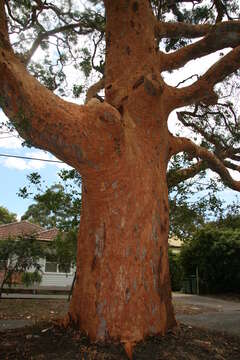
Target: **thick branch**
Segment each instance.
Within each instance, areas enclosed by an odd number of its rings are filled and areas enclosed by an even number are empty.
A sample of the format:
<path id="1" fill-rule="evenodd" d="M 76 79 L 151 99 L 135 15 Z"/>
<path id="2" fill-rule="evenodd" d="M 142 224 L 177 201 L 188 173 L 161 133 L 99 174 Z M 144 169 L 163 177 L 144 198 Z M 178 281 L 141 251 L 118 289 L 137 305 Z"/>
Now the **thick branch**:
<path id="1" fill-rule="evenodd" d="M 240 46 L 235 48 L 209 68 L 209 70 L 195 82 L 190 86 L 179 89 L 174 89 L 177 107 L 189 105 L 201 101 L 208 105 L 216 104 L 217 100 L 217 96 L 213 90 L 214 85 L 222 81 L 224 78 L 238 70 L 240 67 Z"/>
<path id="2" fill-rule="evenodd" d="M 81 106 L 67 102 L 58 97 L 43 86 L 32 76 L 27 72 L 23 64 L 16 58 L 12 52 L 0 48 L 0 97 L 1 103 L 0 105 L 6 114 L 11 120 L 23 138 L 29 141 L 35 146 L 51 152 L 64 161 L 78 169 L 81 167 L 95 167 L 94 162 L 98 153 L 104 137 L 109 138 L 109 131 L 114 137 L 117 131 L 119 135 L 120 123 L 120 116 L 117 110 L 105 103 L 96 103 L 91 106 Z M 92 138 L 92 133 L 96 134 L 93 145 Z"/>
<path id="3" fill-rule="evenodd" d="M 233 48 L 240 45 L 240 21 L 231 21 L 227 22 L 220 23 L 213 27 L 212 29 L 203 39 L 169 54 L 161 55 L 161 71 L 177 69 L 183 66 L 188 62 L 195 59 L 202 57 L 222 49 L 230 47 Z"/>
<path id="4" fill-rule="evenodd" d="M 224 184 L 225 184 L 233 190 L 240 191 L 240 181 L 237 181 L 232 178 L 228 170 L 222 161 L 214 154 L 205 148 L 197 145 L 190 140 L 186 138 L 182 137 L 175 137 L 171 136 L 170 141 L 175 154 L 181 152 L 186 152 L 192 156 L 201 159 L 207 163 L 207 167 L 217 173 L 221 178 Z"/>
<path id="5" fill-rule="evenodd" d="M 159 22 L 155 17 L 155 34 L 158 39 L 165 38 L 182 38 L 180 37 L 189 38 L 198 38 L 203 36 L 209 33 L 209 32 L 213 27 L 213 25 L 206 24 L 194 25 L 185 23 L 167 22 Z"/>
<path id="6" fill-rule="evenodd" d="M 187 168 L 178 170 L 171 170 L 167 173 L 167 177 L 168 189 L 170 189 L 182 182 L 193 177 L 199 173 L 200 172 L 204 170 L 208 167 L 206 162 L 202 161 L 200 161 Z"/>

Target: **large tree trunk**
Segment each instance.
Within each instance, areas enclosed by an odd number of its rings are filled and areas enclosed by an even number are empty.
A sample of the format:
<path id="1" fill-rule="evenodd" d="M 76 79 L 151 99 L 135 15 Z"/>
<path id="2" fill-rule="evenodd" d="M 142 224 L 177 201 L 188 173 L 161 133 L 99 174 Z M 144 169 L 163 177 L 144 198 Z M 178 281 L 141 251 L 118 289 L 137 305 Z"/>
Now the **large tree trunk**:
<path id="1" fill-rule="evenodd" d="M 76 283 L 70 305 L 68 321 L 78 324 L 81 330 L 89 334 L 92 340 L 111 338 L 132 344 L 151 334 L 163 334 L 176 324 L 171 303 L 171 294 L 168 263 L 168 195 L 166 177 L 167 164 L 172 150 L 167 125 L 168 115 L 174 107 L 175 92 L 163 82 L 160 72 L 158 51 L 154 33 L 154 25 L 149 0 L 136 1 L 132 0 L 105 0 L 107 17 L 106 34 L 105 101 L 102 105 L 93 100 L 85 106 L 67 103 L 47 91 L 30 76 L 8 46 L 3 45 L 0 54 L 0 71 L 4 74 L 0 77 L 1 103 L 5 112 L 14 122 L 24 137 L 29 139 L 37 146 L 50 151 L 79 170 L 83 179 L 83 207 L 79 234 Z M 6 33 L 6 29 L 0 29 L 0 35 Z"/>
<path id="2" fill-rule="evenodd" d="M 164 334 L 167 330 L 175 325 L 175 321 L 171 301 L 171 294 L 168 261 L 168 194 L 166 180 L 166 137 L 163 130 L 154 142 L 152 138 L 152 133 L 138 132 L 134 126 L 126 126 L 123 139 L 116 141 L 116 147 L 113 155 L 106 158 L 101 170 L 92 171 L 83 177 L 83 209 L 79 234 L 77 276 L 69 313 L 70 320 L 78 324 L 80 328 L 88 333 L 93 340 L 102 340 L 109 337 L 126 342 L 134 343 L 151 334 Z"/>

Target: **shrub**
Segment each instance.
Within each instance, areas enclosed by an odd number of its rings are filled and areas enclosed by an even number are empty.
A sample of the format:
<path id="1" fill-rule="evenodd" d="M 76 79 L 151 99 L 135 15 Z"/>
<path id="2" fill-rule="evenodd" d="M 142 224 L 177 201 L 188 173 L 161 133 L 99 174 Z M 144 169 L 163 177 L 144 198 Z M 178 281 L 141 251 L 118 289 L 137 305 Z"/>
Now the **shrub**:
<path id="1" fill-rule="evenodd" d="M 170 249 L 168 254 L 169 258 L 169 264 L 170 270 L 171 286 L 173 291 L 180 291 L 182 286 L 183 272 L 182 267 L 180 263 L 180 258 L 179 254 L 175 254 Z"/>
<path id="2" fill-rule="evenodd" d="M 200 290 L 211 293 L 224 292 L 240 292 L 240 230 L 236 229 L 235 230 L 231 229 L 217 228 L 213 226 L 207 226 L 196 232 L 191 241 L 183 246 L 180 257 L 180 259 L 185 275 L 194 274 L 197 266 L 198 268 L 200 281 Z"/>

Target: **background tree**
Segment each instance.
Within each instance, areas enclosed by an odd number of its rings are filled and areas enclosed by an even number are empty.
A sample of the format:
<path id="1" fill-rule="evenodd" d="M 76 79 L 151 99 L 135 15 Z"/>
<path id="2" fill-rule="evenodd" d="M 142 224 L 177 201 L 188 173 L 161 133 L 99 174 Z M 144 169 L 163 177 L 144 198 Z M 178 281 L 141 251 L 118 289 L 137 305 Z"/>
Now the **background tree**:
<path id="1" fill-rule="evenodd" d="M 74 170 L 67 171 L 66 170 L 59 172 L 59 177 L 62 182 L 56 183 L 50 186 L 44 186 L 44 183 L 38 173 L 32 173 L 27 176 L 29 182 L 27 186 L 25 186 L 19 190 L 19 196 L 23 198 L 33 198 L 34 203 L 30 205 L 22 217 L 21 220 L 28 220 L 39 225 L 47 228 L 56 227 L 60 230 L 67 232 L 70 230 L 77 230 L 80 221 L 81 201 L 81 180 Z"/>
<path id="2" fill-rule="evenodd" d="M 19 236 L 14 239 L 10 238 L 5 240 L 0 240 L 0 254 L 1 274 L 0 297 L 1 297 L 4 285 L 11 287 L 15 282 L 19 283 L 22 280 L 27 286 L 35 282 L 41 282 L 41 265 L 39 265 L 39 260 L 44 257 L 44 251 L 40 244 L 36 241 L 34 237 L 25 237 Z M 28 273 L 31 269 L 31 275 Z"/>
<path id="3" fill-rule="evenodd" d="M 200 291 L 210 293 L 223 292 L 234 292 L 239 293 L 240 289 L 240 266 L 239 262 L 240 250 L 240 234 L 239 229 L 223 228 L 219 228 L 215 225 L 208 225 L 197 231 L 190 242 L 186 243 L 181 250 L 180 261 L 182 265 L 185 275 L 196 274 L 196 267 L 198 267 L 200 282 Z"/>
<path id="4" fill-rule="evenodd" d="M 28 184 L 19 190 L 19 196 L 23 198 L 32 198 L 35 203 L 30 205 L 21 219 L 30 221 L 44 227 L 49 228 L 55 227 L 60 230 L 58 235 L 49 248 L 51 255 L 63 270 L 69 270 L 70 266 L 76 266 L 77 240 L 77 234 L 81 210 L 81 178 L 75 170 L 61 170 L 58 174 L 59 178 L 59 182 L 50 186 L 46 185 L 39 174 L 35 172 L 27 176 Z"/>
<path id="5" fill-rule="evenodd" d="M 17 221 L 17 218 L 15 213 L 10 213 L 8 209 L 2 206 L 0 206 L 0 224 L 5 224 Z"/>
<path id="6" fill-rule="evenodd" d="M 146 335 L 165 332 L 176 324 L 172 307 L 167 253 L 168 227 L 168 190 L 207 169 L 216 172 L 226 186 L 239 192 L 240 182 L 232 178 L 231 171 L 239 171 L 239 126 L 237 110 L 229 98 L 238 95 L 237 73 L 239 68 L 240 40 L 239 6 L 237 1 L 177 1 L 121 0 L 89 1 L 84 8 L 78 2 L 6 1 L 0 0 L 0 92 L 2 108 L 27 143 L 49 151 L 73 167 L 81 174 L 83 183 L 83 205 L 78 245 L 77 280 L 70 306 L 68 322 L 76 322 L 93 339 L 116 338 L 123 341 L 130 357 L 132 345 Z M 78 71 L 82 70 L 90 83 L 93 70 L 98 81 L 86 90 L 86 105 L 79 105 L 68 102 L 57 96 L 67 94 L 71 89 L 76 97 L 85 88 L 74 80 L 69 82 L 70 88 L 64 87 L 67 71 L 63 68 L 71 62 Z M 182 68 L 188 63 L 217 51 L 221 52 L 213 65 L 204 73 L 201 66 L 196 73 L 171 86 L 165 81 L 166 73 Z M 179 132 L 174 135 L 167 129 L 169 114 L 178 108 Z M 171 157 L 183 152 L 186 167 L 167 170 Z M 45 55 L 36 62 L 34 55 L 40 47 Z M 82 41 L 83 35 L 90 41 L 87 45 Z M 224 81 L 223 86 L 216 85 Z"/>

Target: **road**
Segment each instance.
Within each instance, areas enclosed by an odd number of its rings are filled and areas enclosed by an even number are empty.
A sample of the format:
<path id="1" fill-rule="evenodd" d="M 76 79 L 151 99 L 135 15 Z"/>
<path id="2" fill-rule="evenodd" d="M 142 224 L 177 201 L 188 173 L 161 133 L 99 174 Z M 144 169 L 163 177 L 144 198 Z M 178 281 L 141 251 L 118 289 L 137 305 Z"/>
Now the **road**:
<path id="1" fill-rule="evenodd" d="M 228 333 L 232 335 L 236 335 L 240 336 L 240 302 L 227 301 L 209 297 L 193 295 L 173 293 L 173 300 L 180 304 L 194 306 L 199 308 L 204 307 L 209 309 L 209 311 L 194 315 L 190 315 L 180 314 L 177 315 L 177 320 L 187 325 L 199 327 Z"/>

